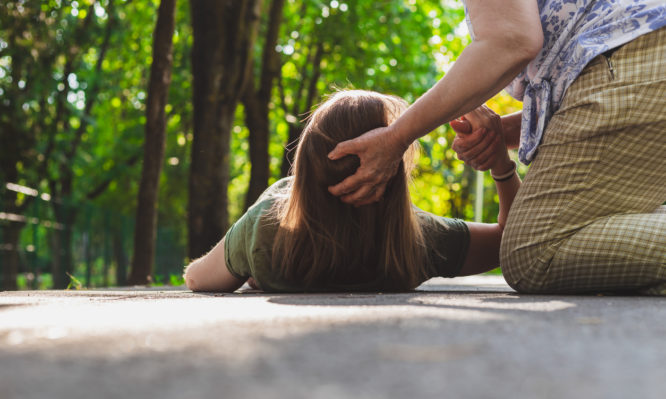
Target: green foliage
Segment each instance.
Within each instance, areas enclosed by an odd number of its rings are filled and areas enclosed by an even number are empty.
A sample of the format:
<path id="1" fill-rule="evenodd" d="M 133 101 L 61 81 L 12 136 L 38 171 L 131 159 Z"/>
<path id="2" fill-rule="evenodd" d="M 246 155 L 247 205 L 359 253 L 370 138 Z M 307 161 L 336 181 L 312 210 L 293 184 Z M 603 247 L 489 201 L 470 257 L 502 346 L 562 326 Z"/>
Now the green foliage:
<path id="1" fill-rule="evenodd" d="M 23 274 L 19 274 L 17 278 L 17 285 L 19 290 L 43 290 L 51 288 L 53 285 L 52 277 L 51 274 L 42 274 L 37 276 L 32 273 L 25 273 Z"/>
<path id="2" fill-rule="evenodd" d="M 131 249 L 132 225 L 126 221 L 134 217 L 142 151 L 147 80 L 152 49 L 152 39 L 157 3 L 119 0 L 85 1 L 7 1 L 0 5 L 0 117 L 2 140 L 18 144 L 14 147 L 0 146 L 1 158 L 13 160 L 17 176 L 9 180 L 51 195 L 51 204 L 57 204 L 71 215 L 76 211 L 80 220 L 72 221 L 73 245 L 77 249 L 84 230 L 94 231 L 90 243 L 99 247 L 106 241 L 105 232 L 124 235 L 122 245 L 127 252 Z M 159 232 L 170 228 L 180 232 L 174 237 L 169 237 L 167 247 L 184 248 L 186 241 L 184 225 L 189 147 L 175 136 L 190 137 L 191 103 L 189 62 L 190 30 L 187 2 L 179 2 L 178 25 L 174 49 L 174 80 L 168 112 L 170 117 L 167 156 L 170 162 L 164 173 L 161 211 Z M 25 261 L 24 271 L 35 270 L 42 276 L 51 266 L 38 263 L 42 259 L 54 258 L 54 253 L 49 243 L 61 230 L 40 227 L 24 229 L 21 240 Z M 96 278 L 101 273 L 101 248 L 92 267 L 95 271 L 91 284 L 100 286 L 106 278 Z M 73 273 L 82 279 L 81 270 L 85 270 L 83 255 L 74 251 Z M 43 203 L 38 219 L 53 222 L 58 216 L 47 210 L 49 203 Z M 84 205 L 110 210 L 92 212 L 92 222 L 80 208 Z M 11 176 L 11 168 L 3 163 L 1 176 Z M 15 204 L 19 208 L 25 201 L 26 195 L 18 194 Z M 180 265 L 183 261 L 182 249 L 173 260 Z M 31 246 L 36 252 L 27 251 L 26 246 Z M 21 213 L 33 213 L 24 207 Z"/>
<path id="3" fill-rule="evenodd" d="M 185 282 L 182 276 L 183 275 L 170 275 L 169 278 L 169 285 L 174 286 L 181 286 L 185 284 Z"/>
<path id="4" fill-rule="evenodd" d="M 70 289 L 78 290 L 82 289 L 83 285 L 77 278 L 70 274 L 67 275 L 70 277 L 70 282 L 67 287 L 67 290 L 72 290 Z"/>
<path id="5" fill-rule="evenodd" d="M 445 8 L 437 1 L 362 1 L 345 3 L 314 0 L 300 1 L 288 1 L 285 7 L 285 16 L 277 49 L 281 52 L 282 62 L 281 77 L 274 94 L 270 118 L 273 132 L 270 146 L 272 182 L 280 177 L 281 156 L 286 143 L 289 126 L 303 120 L 311 109 L 304 108 L 305 98 L 300 92 L 315 72 L 314 60 L 317 46 L 322 45 L 323 53 L 314 106 L 338 88 L 355 88 L 373 90 L 400 96 L 411 102 L 432 86 L 444 73 L 469 41 L 466 31 L 462 4 L 448 1 Z M 420 140 L 423 151 L 414 178 L 412 189 L 412 200 L 421 208 L 441 215 L 473 219 L 474 184 L 476 174 L 457 159 L 450 146 L 455 134 L 447 125 Z M 247 156 L 247 129 L 243 126 L 242 113 L 240 108 L 232 137 L 232 180 L 229 188 L 231 221 L 242 215 L 244 194 L 249 180 L 250 165 Z M 498 209 L 492 178 L 485 176 L 485 203 L 483 221 L 495 221 Z M 508 113 L 520 108 L 505 93 L 488 102 L 497 112 Z"/>
<path id="6" fill-rule="evenodd" d="M 154 279 L 151 285 L 160 287 L 161 286 L 181 286 L 185 285 L 185 281 L 182 277 L 182 274 L 174 274 L 164 275 L 158 274 L 154 276 Z"/>
<path id="7" fill-rule="evenodd" d="M 290 125 L 299 124 L 311 109 L 307 107 L 307 87 L 312 77 L 318 75 L 312 105 L 316 106 L 327 95 L 339 88 L 355 88 L 373 90 L 400 96 L 412 102 L 428 89 L 441 77 L 449 62 L 456 58 L 469 39 L 455 34 L 464 17 L 461 4 L 454 3 L 444 9 L 438 1 L 358 1 L 354 2 L 310 0 L 287 1 L 277 49 L 282 57 L 281 76 L 274 93 L 270 116 L 272 132 L 270 149 L 272 182 L 280 177 L 281 159 Z M 249 166 L 247 156 L 247 130 L 243 127 L 242 114 L 239 112 L 232 140 L 232 178 L 230 186 L 230 214 L 233 221 L 243 213 L 242 199 L 249 180 Z M 439 206 L 432 199 L 433 193 L 416 188 L 415 201 L 426 210 L 440 211 L 448 216 L 450 208 Z M 433 183 L 438 183 L 433 174 L 445 173 L 444 168 L 449 164 L 436 163 L 436 168 L 429 168 Z M 417 187 L 425 188 L 427 171 L 417 178 Z M 442 191 L 449 188 L 440 186 L 430 189 L 435 191 L 434 197 L 447 195 Z M 315 62 L 319 46 L 321 50 L 320 69 Z M 426 141 L 423 147 L 430 150 L 432 146 Z"/>
<path id="8" fill-rule="evenodd" d="M 73 234 L 74 247 L 81 248 L 85 231 L 96 232 L 87 238 L 94 248 L 89 266 L 82 251 L 75 251 L 73 275 L 85 285 L 101 286 L 106 281 L 114 282 L 109 252 L 110 237 L 120 235 L 122 251 L 130 253 L 143 145 L 147 83 L 152 51 L 152 38 L 158 1 L 104 0 L 10 0 L 0 3 L 0 123 L 1 191 L 8 180 L 33 188 L 80 212 Z M 271 183 L 278 179 L 290 127 L 298 127 L 311 109 L 336 88 L 359 88 L 391 93 L 413 102 L 442 76 L 469 41 L 464 28 L 462 3 L 431 0 L 286 0 L 277 48 L 281 59 L 280 76 L 274 85 L 270 107 L 270 151 Z M 185 263 L 187 198 L 192 130 L 192 107 L 190 53 L 192 42 L 188 1 L 177 2 L 172 82 L 169 94 L 165 164 L 160 184 L 158 216 L 158 263 L 155 269 L 158 281 L 182 284 L 178 270 Z M 437 214 L 472 219 L 474 173 L 457 160 L 450 147 L 454 132 L 443 126 L 421 140 L 422 154 L 412 187 L 412 197 L 417 206 Z M 231 222 L 242 214 L 251 165 L 248 160 L 248 132 L 239 106 L 231 137 L 231 182 L 228 188 Z M 37 228 L 25 228 L 21 235 L 24 272 L 37 271 L 47 281 L 53 228 L 41 226 Z M 41 220 L 54 221 L 56 217 L 48 202 L 40 202 L 38 211 L 29 206 L 30 197 L 20 193 L 11 198 L 11 207 Z M 492 179 L 486 174 L 484 221 L 493 221 L 498 209 Z M 500 113 L 513 111 L 518 105 L 502 95 L 489 103 Z M 258 70 L 263 44 L 261 32 L 254 59 Z M 85 281 L 86 266 L 94 271 L 90 281 Z M 22 275 L 21 286 L 36 286 Z M 67 188 L 67 175 L 71 174 L 71 187 Z"/>

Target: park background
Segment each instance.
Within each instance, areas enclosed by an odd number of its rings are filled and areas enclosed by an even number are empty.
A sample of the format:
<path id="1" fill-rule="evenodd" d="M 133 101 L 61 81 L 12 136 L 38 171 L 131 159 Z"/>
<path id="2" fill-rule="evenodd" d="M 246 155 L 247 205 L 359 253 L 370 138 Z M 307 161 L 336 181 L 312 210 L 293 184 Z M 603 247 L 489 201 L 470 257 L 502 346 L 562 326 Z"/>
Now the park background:
<path id="1" fill-rule="evenodd" d="M 301 132 L 305 115 L 337 88 L 365 89 L 398 95 L 411 103 L 443 76 L 469 40 L 461 2 L 426 0 L 78 0 L 6 0 L 0 4 L 0 246 L 1 288 L 5 290 L 96 287 L 135 284 L 182 284 L 182 266 L 210 249 L 266 187 L 288 173 L 293 145 Z M 498 206 L 492 178 L 466 167 L 449 147 L 454 135 L 447 124 L 421 139 L 422 152 L 411 188 L 412 199 L 419 208 L 444 216 L 495 222 Z M 499 114 L 520 110 L 520 104 L 501 93 L 487 104 Z"/>

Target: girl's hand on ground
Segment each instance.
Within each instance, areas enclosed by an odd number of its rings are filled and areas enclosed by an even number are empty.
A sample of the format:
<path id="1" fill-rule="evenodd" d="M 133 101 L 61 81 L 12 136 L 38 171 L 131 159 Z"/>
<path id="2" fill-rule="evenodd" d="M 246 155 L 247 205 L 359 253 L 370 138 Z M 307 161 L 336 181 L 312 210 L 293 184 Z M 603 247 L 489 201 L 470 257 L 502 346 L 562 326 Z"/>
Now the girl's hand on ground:
<path id="1" fill-rule="evenodd" d="M 329 193 L 339 197 L 343 202 L 358 206 L 364 205 L 379 201 L 384 193 L 387 183 L 396 173 L 404 152 L 407 147 L 402 145 L 395 137 L 390 127 L 382 127 L 369 131 L 354 139 L 339 143 L 329 155 L 330 159 L 335 160 L 351 154 L 357 155 L 360 159 L 360 166 L 355 173 L 334 186 L 329 187 Z"/>
<path id="2" fill-rule="evenodd" d="M 484 105 L 465 115 L 459 120 L 453 121 L 449 124 L 457 133 L 451 147 L 457 154 L 459 159 L 477 170 L 485 171 L 491 169 L 500 173 L 507 170 L 511 167 L 511 163 L 506 146 L 500 116 Z"/>

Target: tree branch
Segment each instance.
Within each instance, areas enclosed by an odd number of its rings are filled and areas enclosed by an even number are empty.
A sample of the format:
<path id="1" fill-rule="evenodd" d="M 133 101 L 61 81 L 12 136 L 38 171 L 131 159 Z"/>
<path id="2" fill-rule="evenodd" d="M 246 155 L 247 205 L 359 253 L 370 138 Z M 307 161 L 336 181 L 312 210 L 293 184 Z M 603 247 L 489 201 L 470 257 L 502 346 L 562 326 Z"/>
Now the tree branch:
<path id="1" fill-rule="evenodd" d="M 301 69 L 300 76 L 300 80 L 299 85 L 296 91 L 292 105 L 292 109 L 291 114 L 294 115 L 299 115 L 300 111 L 299 103 L 300 103 L 303 90 L 304 90 L 307 72 L 308 67 L 312 61 L 312 52 L 309 47 L 309 50 Z"/>
<path id="2" fill-rule="evenodd" d="M 317 93 L 317 85 L 319 78 L 321 74 L 321 63 L 323 56 L 323 45 L 320 41 L 316 47 L 315 54 L 313 64 L 313 69 L 311 78 L 309 84 L 308 92 L 307 94 L 305 108 L 301 111 L 301 115 L 310 111 L 313 105 L 314 99 Z"/>
<path id="3" fill-rule="evenodd" d="M 270 97 L 271 90 L 273 81 L 277 76 L 281 67 L 280 58 L 280 54 L 275 49 L 282 20 L 284 0 L 272 0 L 269 16 L 269 23 L 266 34 L 263 51 L 262 67 L 258 92 L 259 96 Z"/>
<path id="4" fill-rule="evenodd" d="M 130 167 L 136 164 L 141 157 L 142 153 L 141 151 L 135 154 L 129 158 L 125 161 L 117 164 L 115 168 L 108 172 L 107 177 L 94 188 L 88 192 L 85 196 L 88 200 L 93 200 L 104 192 L 108 187 L 119 175 L 118 170 L 126 167 Z"/>

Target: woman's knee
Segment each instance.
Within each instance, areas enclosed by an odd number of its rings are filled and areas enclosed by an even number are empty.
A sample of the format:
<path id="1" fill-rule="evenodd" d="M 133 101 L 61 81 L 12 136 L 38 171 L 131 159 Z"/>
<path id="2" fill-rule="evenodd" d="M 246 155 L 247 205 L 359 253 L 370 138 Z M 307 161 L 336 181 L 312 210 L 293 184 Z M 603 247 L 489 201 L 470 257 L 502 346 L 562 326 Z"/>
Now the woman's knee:
<path id="1" fill-rule="evenodd" d="M 511 245 L 507 244 L 503 241 L 500 252 L 500 265 L 503 276 L 508 285 L 517 291 L 521 293 L 521 283 L 524 272 L 521 266 L 524 266 L 524 262 L 520 262 L 520 255 L 515 245 Z"/>
<path id="2" fill-rule="evenodd" d="M 518 248 L 518 237 L 520 234 L 520 225 L 512 222 L 511 217 L 504 229 L 500 247 L 500 266 L 504 277 L 508 284 L 513 287 L 513 285 L 521 273 L 517 250 Z"/>
<path id="3" fill-rule="evenodd" d="M 533 294 L 542 294 L 549 293 L 549 286 L 548 275 L 543 273 L 539 272 L 540 267 L 537 266 L 538 261 L 529 263 L 523 263 L 515 256 L 511 256 L 508 261 L 502 264 L 501 268 L 503 276 L 508 285 L 518 293 Z"/>
<path id="4" fill-rule="evenodd" d="M 539 258 L 539 254 L 543 252 L 539 245 L 526 245 L 520 239 L 521 233 L 520 226 L 516 226 L 505 231 L 500 251 L 500 264 L 503 276 L 509 286 L 518 292 L 523 293 L 542 293 L 546 292 L 548 284 L 548 274 L 543 272 L 547 267 L 544 268 L 543 262 Z"/>

